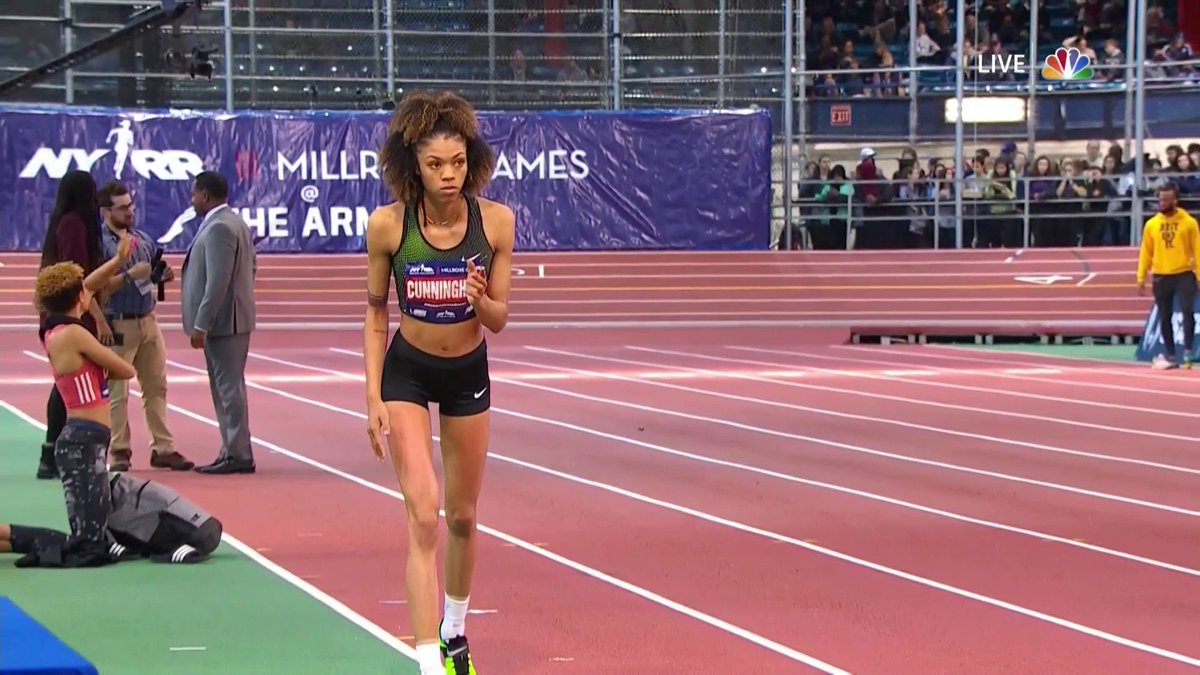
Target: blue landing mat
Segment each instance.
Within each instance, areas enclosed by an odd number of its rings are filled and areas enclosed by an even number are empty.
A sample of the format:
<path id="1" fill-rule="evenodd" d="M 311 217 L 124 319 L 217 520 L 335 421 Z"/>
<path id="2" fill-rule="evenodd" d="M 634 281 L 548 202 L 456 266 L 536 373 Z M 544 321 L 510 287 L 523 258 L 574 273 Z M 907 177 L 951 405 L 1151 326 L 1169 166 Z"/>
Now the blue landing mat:
<path id="1" fill-rule="evenodd" d="M 21 609 L 7 597 L 0 597 L 0 675 L 98 675 L 97 668 Z"/>

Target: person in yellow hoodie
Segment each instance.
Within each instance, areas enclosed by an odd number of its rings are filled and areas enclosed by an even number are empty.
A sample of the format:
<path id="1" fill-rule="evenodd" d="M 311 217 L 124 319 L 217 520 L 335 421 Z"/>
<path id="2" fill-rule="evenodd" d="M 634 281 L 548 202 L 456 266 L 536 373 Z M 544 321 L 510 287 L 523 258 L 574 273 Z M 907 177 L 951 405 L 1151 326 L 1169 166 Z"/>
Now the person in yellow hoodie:
<path id="1" fill-rule="evenodd" d="M 1155 356 L 1151 365 L 1157 369 L 1177 368 L 1173 323 L 1174 303 L 1178 297 L 1183 319 L 1184 341 L 1183 363 L 1190 368 L 1193 361 L 1192 348 L 1195 337 L 1195 322 L 1193 308 L 1197 292 L 1197 265 L 1200 261 L 1200 229 L 1195 218 L 1178 206 L 1179 190 L 1172 182 L 1158 188 L 1159 212 L 1149 219 L 1144 226 L 1137 276 L 1139 295 L 1145 295 L 1147 271 L 1153 272 L 1153 293 L 1157 307 L 1161 335 L 1164 343 L 1164 352 Z"/>

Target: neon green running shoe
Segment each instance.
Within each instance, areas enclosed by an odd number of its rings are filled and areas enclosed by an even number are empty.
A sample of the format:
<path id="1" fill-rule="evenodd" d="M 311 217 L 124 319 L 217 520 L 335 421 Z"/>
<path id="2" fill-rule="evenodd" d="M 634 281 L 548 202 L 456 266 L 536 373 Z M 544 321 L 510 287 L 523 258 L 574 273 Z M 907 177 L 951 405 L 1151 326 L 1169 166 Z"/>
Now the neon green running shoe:
<path id="1" fill-rule="evenodd" d="M 447 641 L 441 638 L 439 628 L 439 643 L 442 655 L 445 661 L 446 675 L 477 675 L 471 659 L 468 642 L 465 635 L 455 637 Z"/>

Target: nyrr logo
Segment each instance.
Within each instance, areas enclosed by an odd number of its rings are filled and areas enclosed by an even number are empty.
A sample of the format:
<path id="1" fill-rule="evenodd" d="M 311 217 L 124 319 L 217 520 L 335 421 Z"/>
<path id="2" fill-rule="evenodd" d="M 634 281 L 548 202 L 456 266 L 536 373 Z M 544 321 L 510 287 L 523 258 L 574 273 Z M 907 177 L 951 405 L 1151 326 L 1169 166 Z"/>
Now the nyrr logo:
<path id="1" fill-rule="evenodd" d="M 56 179 L 62 178 L 67 172 L 75 169 L 91 171 L 103 157 L 113 154 L 113 178 L 123 180 L 129 167 L 140 178 L 170 181 L 183 181 L 192 179 L 204 170 L 202 159 L 193 153 L 180 150 L 167 150 L 135 149 L 133 133 L 128 120 L 123 120 L 106 136 L 106 143 L 111 143 L 112 147 L 99 149 L 65 148 L 57 150 L 46 147 L 39 148 L 23 167 L 18 177 L 26 179 L 35 178 L 40 174 Z"/>
<path id="2" fill-rule="evenodd" d="M 191 152 L 176 150 L 159 151 L 135 149 L 127 156 L 133 170 L 141 178 L 169 181 L 182 181 L 191 179 L 203 171 L 203 161 Z M 112 151 L 104 149 L 88 151 L 84 149 L 72 148 L 56 150 L 44 147 L 38 149 L 19 174 L 20 178 L 36 178 L 41 172 L 53 179 L 60 179 L 69 171 L 75 169 L 91 171 L 96 162 Z M 114 173 L 114 177 L 122 177 L 122 173 Z"/>

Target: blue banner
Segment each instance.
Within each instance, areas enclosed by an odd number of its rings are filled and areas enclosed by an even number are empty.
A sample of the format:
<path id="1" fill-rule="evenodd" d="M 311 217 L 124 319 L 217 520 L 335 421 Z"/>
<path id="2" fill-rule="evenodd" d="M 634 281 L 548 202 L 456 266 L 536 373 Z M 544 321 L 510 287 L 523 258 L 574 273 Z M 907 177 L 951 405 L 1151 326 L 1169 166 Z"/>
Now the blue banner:
<path id="1" fill-rule="evenodd" d="M 1150 362 L 1157 354 L 1165 353 L 1165 345 L 1159 325 L 1159 313 L 1156 305 L 1152 305 L 1144 327 L 1143 333 L 1136 350 L 1136 358 L 1140 361 Z M 1183 314 L 1178 297 L 1175 298 L 1172 320 L 1172 326 L 1177 358 L 1181 358 L 1184 350 Z M 1200 297 L 1196 298 L 1193 308 L 1193 315 L 1196 320 L 1196 325 L 1200 327 Z M 1193 354 L 1200 354 L 1200 331 L 1198 331 L 1191 349 Z"/>
<path id="2" fill-rule="evenodd" d="M 202 170 L 217 170 L 230 181 L 230 205 L 244 216 L 264 252 L 359 252 L 365 250 L 364 231 L 371 210 L 392 200 L 380 180 L 377 151 L 384 141 L 389 112 L 251 112 L 234 114 L 186 111 L 144 112 L 91 109 L 0 107 L 0 198 L 7 215 L 0 223 L 0 251 L 39 251 L 59 178 L 71 169 L 89 170 L 100 184 L 117 177 L 133 190 L 138 224 L 168 251 L 185 250 L 199 221 L 190 207 L 191 179 Z M 517 250 L 689 249 L 694 250 L 767 250 L 772 203 L 770 115 L 760 111 L 642 111 L 622 112 L 480 113 L 480 130 L 498 157 L 493 177 L 483 196 L 508 204 L 517 213 Z"/>

